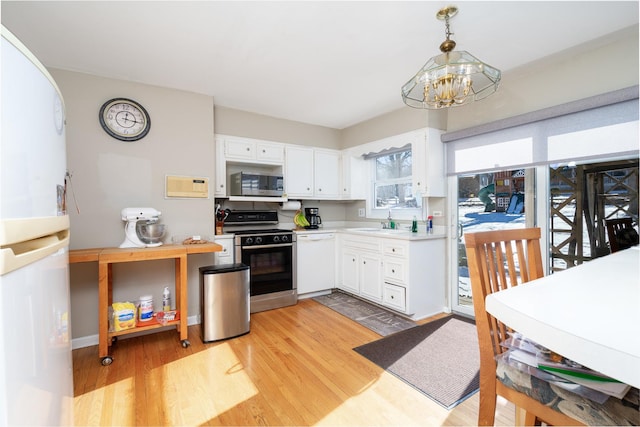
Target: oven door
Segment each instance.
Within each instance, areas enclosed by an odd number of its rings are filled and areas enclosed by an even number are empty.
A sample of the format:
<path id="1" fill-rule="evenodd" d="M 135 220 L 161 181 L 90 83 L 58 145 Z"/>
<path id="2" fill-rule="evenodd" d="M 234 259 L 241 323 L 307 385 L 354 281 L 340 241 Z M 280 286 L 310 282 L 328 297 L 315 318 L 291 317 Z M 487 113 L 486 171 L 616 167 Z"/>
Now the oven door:
<path id="1" fill-rule="evenodd" d="M 248 246 L 241 248 L 241 262 L 246 265 L 250 266 L 250 295 L 253 296 L 270 294 L 285 291 L 290 291 L 296 288 L 294 275 L 295 255 L 293 248 L 293 244 L 280 244 L 276 245 Z"/>

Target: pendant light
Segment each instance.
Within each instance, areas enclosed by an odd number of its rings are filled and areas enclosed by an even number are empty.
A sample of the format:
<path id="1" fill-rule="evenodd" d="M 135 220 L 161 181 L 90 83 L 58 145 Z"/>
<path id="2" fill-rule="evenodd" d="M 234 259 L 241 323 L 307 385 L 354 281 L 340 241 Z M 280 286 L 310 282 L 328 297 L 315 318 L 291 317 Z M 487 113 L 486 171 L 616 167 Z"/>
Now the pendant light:
<path id="1" fill-rule="evenodd" d="M 487 97 L 497 90 L 501 76 L 501 71 L 481 61 L 466 51 L 453 51 L 457 43 L 449 38 L 454 33 L 450 33 L 449 20 L 459 12 L 457 6 L 449 6 L 439 10 L 436 15 L 437 19 L 445 21 L 445 28 L 446 39 L 440 46 L 441 54 L 433 57 L 402 87 L 402 96 L 404 103 L 413 108 L 432 109 L 439 109 L 460 106 Z"/>

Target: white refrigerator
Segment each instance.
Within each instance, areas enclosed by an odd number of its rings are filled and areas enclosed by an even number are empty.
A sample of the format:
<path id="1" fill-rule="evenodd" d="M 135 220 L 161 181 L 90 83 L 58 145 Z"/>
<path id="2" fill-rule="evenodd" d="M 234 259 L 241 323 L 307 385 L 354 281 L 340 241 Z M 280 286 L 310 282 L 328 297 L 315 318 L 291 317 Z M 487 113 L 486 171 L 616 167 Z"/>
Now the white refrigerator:
<path id="1" fill-rule="evenodd" d="M 44 66 L 2 25 L 1 66 L 0 233 L 0 425 L 73 425 L 73 376 L 71 350 L 68 250 L 69 236 L 69 220 L 65 206 L 66 156 L 64 106 L 60 91 Z"/>

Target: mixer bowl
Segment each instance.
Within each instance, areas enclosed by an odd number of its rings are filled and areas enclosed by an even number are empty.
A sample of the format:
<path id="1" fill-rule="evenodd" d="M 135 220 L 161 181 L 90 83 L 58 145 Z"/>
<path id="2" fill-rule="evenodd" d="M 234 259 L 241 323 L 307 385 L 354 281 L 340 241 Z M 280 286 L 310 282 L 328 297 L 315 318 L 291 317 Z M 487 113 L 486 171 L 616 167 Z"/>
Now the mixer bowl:
<path id="1" fill-rule="evenodd" d="M 138 236 L 143 243 L 148 244 L 152 244 L 161 243 L 162 239 L 165 235 L 166 231 L 166 227 L 165 224 L 151 223 L 143 221 L 139 221 L 136 225 L 136 231 Z"/>

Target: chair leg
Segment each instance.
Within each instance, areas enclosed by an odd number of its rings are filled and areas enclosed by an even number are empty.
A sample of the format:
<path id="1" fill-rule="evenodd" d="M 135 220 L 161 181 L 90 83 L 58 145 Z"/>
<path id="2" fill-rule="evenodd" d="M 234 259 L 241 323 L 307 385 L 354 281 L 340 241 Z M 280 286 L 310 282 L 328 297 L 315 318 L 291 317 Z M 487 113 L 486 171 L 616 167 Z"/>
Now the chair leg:
<path id="1" fill-rule="evenodd" d="M 521 407 L 517 406 L 515 408 L 515 426 L 538 426 L 543 425 L 541 421 L 534 413 L 528 412 Z"/>
<path id="2" fill-rule="evenodd" d="M 479 405 L 478 426 L 493 426 L 495 420 L 496 402 L 497 398 L 496 391 L 495 377 L 490 380 L 492 381 L 484 381 L 481 374 L 480 380 Z"/>

